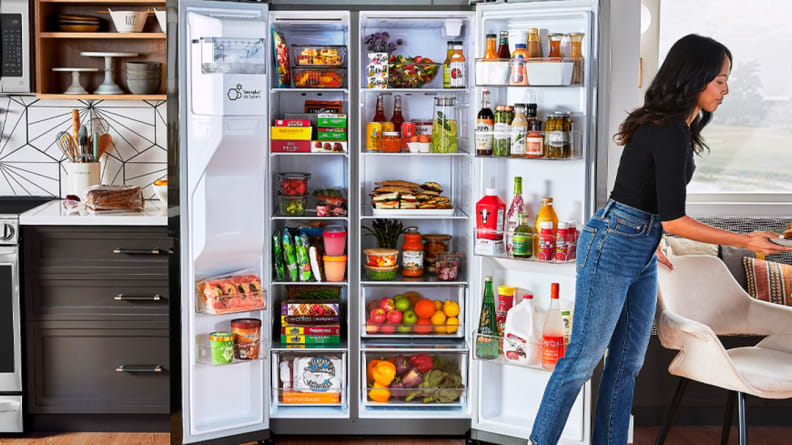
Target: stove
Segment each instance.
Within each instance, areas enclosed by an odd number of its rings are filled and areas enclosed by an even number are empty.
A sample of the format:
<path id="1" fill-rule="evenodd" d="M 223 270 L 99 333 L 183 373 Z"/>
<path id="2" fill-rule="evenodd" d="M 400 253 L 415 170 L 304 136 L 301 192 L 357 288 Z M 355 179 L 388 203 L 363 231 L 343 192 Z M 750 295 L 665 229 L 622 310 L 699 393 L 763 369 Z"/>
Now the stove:
<path id="1" fill-rule="evenodd" d="M 0 433 L 13 432 L 22 432 L 22 382 L 21 359 L 21 331 L 19 251 L 19 214 L 36 207 L 51 200 L 53 198 L 35 197 L 9 197 L 0 199 Z"/>

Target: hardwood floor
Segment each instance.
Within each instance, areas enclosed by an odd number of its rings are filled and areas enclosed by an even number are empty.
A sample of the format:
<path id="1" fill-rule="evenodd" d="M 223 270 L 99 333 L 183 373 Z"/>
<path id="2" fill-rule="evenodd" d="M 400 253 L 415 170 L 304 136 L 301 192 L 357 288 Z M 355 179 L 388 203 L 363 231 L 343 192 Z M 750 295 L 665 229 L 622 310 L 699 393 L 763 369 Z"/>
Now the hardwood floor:
<path id="1" fill-rule="evenodd" d="M 60 434 L 36 434 L 23 437 L 0 437 L 0 444 L 7 445 L 169 445 L 169 435 L 165 433 L 62 433 Z M 443 445 L 464 445 L 464 439 L 405 438 L 394 437 L 382 438 L 338 438 L 334 439 L 310 437 L 279 438 L 276 445 Z M 720 445 L 720 426 L 696 427 L 679 426 L 672 429 L 666 442 L 667 445 Z M 765 427 L 758 426 L 749 428 L 749 444 L 754 445 L 788 445 L 792 436 L 792 428 L 780 427 Z M 653 445 L 658 431 L 658 427 L 642 427 L 636 429 L 634 445 Z M 737 444 L 736 428 L 733 428 L 729 444 Z"/>

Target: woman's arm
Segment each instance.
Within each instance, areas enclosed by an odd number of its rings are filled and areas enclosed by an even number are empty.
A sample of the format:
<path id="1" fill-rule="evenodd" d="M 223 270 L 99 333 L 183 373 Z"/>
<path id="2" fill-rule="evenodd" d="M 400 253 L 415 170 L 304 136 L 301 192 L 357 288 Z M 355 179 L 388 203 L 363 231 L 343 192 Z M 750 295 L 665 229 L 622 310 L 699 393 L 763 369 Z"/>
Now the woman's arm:
<path id="1" fill-rule="evenodd" d="M 662 222 L 663 228 L 668 233 L 697 241 L 714 244 L 724 244 L 747 249 L 766 255 L 776 254 L 792 250 L 792 248 L 781 246 L 771 242 L 767 238 L 781 238 L 782 235 L 771 232 L 755 232 L 748 234 L 740 234 L 715 228 L 700 222 L 688 216 L 683 216 L 676 219 Z"/>

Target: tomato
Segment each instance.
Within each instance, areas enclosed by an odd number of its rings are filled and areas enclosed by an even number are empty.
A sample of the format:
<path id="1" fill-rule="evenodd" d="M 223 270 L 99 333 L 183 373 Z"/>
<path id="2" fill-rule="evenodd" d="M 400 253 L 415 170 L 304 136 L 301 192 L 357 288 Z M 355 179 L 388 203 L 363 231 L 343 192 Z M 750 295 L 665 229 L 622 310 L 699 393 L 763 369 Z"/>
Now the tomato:
<path id="1" fill-rule="evenodd" d="M 425 61 L 424 57 L 418 56 L 413 59 L 413 61 L 416 63 L 421 63 Z"/>

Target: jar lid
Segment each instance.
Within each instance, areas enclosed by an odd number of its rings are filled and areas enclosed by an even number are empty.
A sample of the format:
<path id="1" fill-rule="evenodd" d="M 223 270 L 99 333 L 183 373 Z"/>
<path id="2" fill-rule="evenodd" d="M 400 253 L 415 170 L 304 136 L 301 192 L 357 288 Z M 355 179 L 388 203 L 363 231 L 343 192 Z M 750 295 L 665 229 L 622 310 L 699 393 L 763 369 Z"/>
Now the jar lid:
<path id="1" fill-rule="evenodd" d="M 262 324 L 261 320 L 253 318 L 245 318 L 241 319 L 237 319 L 231 320 L 231 324 L 232 328 L 253 329 L 260 328 Z"/>
<path id="2" fill-rule="evenodd" d="M 543 197 L 542 199 L 542 203 L 545 204 L 552 204 L 553 200 L 553 198 L 551 197 Z"/>
<path id="3" fill-rule="evenodd" d="M 326 226 L 323 230 L 324 233 L 345 233 L 346 231 L 345 227 L 340 225 L 329 225 L 331 226 Z"/>
<path id="4" fill-rule="evenodd" d="M 399 133 L 394 131 L 385 131 L 387 132 L 383 132 L 383 136 L 388 137 L 399 137 Z"/>
<path id="5" fill-rule="evenodd" d="M 365 267 L 368 271 L 369 270 L 377 272 L 387 272 L 394 271 L 398 270 L 399 265 L 384 267 L 373 266 L 366 264 Z"/>
<path id="6" fill-rule="evenodd" d="M 559 222 L 558 225 L 558 229 L 561 230 L 563 229 L 564 230 L 568 229 L 569 226 L 568 225 L 566 222 Z"/>
<path id="7" fill-rule="evenodd" d="M 233 340 L 233 333 L 229 332 L 222 331 L 220 332 L 214 332 L 209 334 L 209 337 L 210 341 L 220 341 L 224 342 Z"/>
<path id="8" fill-rule="evenodd" d="M 323 260 L 326 262 L 346 262 L 347 258 L 347 256 L 323 256 Z"/>
<path id="9" fill-rule="evenodd" d="M 498 285 L 498 294 L 501 295 L 514 295 L 516 290 L 515 287 L 508 286 L 504 285 L 500 285 L 499 287 Z"/>
<path id="10" fill-rule="evenodd" d="M 516 45 L 515 43 L 515 48 L 526 48 L 526 44 L 521 43 L 517 43 Z"/>
<path id="11" fill-rule="evenodd" d="M 505 105 L 496 105 L 496 111 L 505 111 L 507 110 L 507 106 Z"/>
<path id="12" fill-rule="evenodd" d="M 542 121 L 538 119 L 537 119 L 530 122 L 530 127 L 528 128 L 532 131 L 541 131 L 542 129 Z"/>
<path id="13" fill-rule="evenodd" d="M 382 248 L 372 248 L 363 250 L 364 254 L 371 256 L 387 256 L 398 255 L 398 249 Z"/>
<path id="14" fill-rule="evenodd" d="M 436 106 L 454 106 L 455 102 L 455 97 L 435 97 L 434 101 Z"/>
<path id="15" fill-rule="evenodd" d="M 422 239 L 428 242 L 441 242 L 450 240 L 452 237 L 451 235 L 443 234 L 426 234 L 422 236 Z"/>

